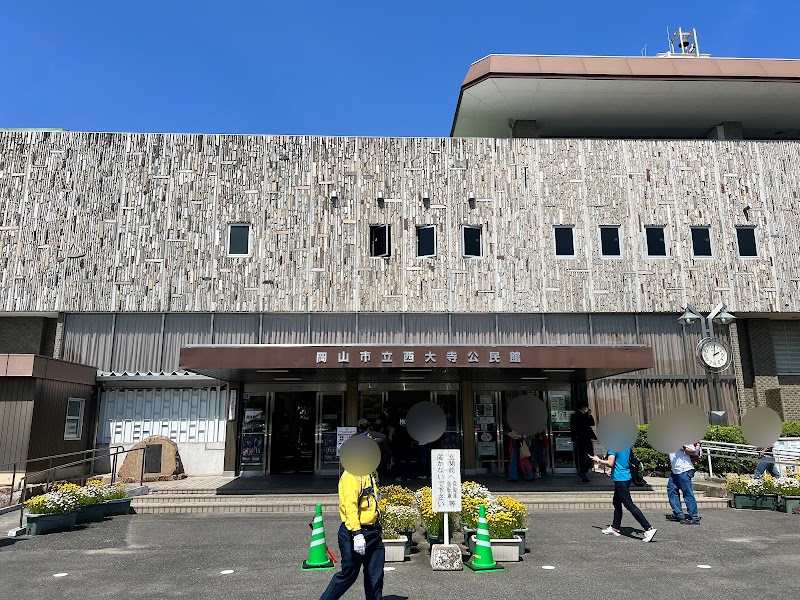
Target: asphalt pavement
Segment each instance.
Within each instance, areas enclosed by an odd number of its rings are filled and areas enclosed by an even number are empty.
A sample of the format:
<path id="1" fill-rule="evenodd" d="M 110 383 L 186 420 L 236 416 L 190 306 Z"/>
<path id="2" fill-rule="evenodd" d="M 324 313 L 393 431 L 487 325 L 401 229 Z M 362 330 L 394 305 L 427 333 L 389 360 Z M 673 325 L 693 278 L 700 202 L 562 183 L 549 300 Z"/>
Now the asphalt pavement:
<path id="1" fill-rule="evenodd" d="M 386 564 L 384 598 L 391 600 L 417 598 L 449 600 L 492 599 L 514 596 L 525 598 L 614 600 L 640 598 L 719 600 L 800 597 L 800 516 L 730 509 L 707 510 L 700 527 L 666 522 L 663 514 L 647 514 L 659 531 L 652 543 L 644 544 L 627 513 L 623 521 L 623 538 L 604 536 L 599 531 L 609 523 L 610 512 L 532 514 L 524 561 L 506 565 L 504 573 L 431 572 L 426 544 L 417 531 L 418 551 L 408 562 Z M 21 538 L 0 537 L 0 583 L 14 599 L 71 598 L 86 600 L 105 598 L 280 599 L 317 599 L 327 584 L 332 572 L 301 573 L 300 563 L 307 558 L 311 516 L 288 515 L 129 515 L 83 526 L 73 531 Z M 327 542 L 335 552 L 335 533 L 339 523 L 333 517 L 326 522 Z M 360 580 L 344 598 L 364 598 Z M 14 515 L 1 515 L 3 532 L 13 525 Z"/>

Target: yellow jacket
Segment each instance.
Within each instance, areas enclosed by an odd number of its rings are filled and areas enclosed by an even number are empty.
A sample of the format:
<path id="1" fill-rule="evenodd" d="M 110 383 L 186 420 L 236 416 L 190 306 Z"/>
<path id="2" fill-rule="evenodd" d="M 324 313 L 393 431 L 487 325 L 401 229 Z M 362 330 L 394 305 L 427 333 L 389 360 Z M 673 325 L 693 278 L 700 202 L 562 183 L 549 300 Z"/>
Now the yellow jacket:
<path id="1" fill-rule="evenodd" d="M 338 487 L 339 499 L 339 509 L 341 519 L 349 531 L 359 531 L 362 525 L 372 525 L 378 520 L 377 504 L 378 500 L 378 493 L 377 480 L 373 475 L 365 476 L 357 476 L 345 471 L 340 479 Z M 373 487 L 373 494 L 362 497 L 362 492 L 371 486 Z M 359 497 L 362 498 L 359 504 Z"/>

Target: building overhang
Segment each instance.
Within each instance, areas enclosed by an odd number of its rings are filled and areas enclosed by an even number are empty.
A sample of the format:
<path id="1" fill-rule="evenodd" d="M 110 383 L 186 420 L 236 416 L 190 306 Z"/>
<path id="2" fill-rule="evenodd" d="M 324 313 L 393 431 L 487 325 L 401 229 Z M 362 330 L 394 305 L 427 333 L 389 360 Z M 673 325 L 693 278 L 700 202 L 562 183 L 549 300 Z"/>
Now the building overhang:
<path id="1" fill-rule="evenodd" d="M 0 354 L 0 377 L 26 377 L 86 385 L 96 385 L 96 369 L 90 366 L 32 354 Z"/>
<path id="2" fill-rule="evenodd" d="M 195 345 L 183 347 L 180 352 L 180 368 L 223 381 L 267 382 L 276 384 L 369 381 L 436 383 L 459 381 L 463 379 L 486 382 L 519 382 L 534 383 L 586 381 L 652 368 L 654 364 L 652 348 L 640 345 L 617 346 L 612 345 L 411 345 L 349 344 L 345 345 Z"/>
<path id="3" fill-rule="evenodd" d="M 462 85 L 451 131 L 452 137 L 511 137 L 511 121 L 535 122 L 537 137 L 692 138 L 705 137 L 710 129 L 725 121 L 741 122 L 745 139 L 800 139 L 800 112 L 795 109 L 800 102 L 800 60 L 716 58 L 489 55 L 472 65 Z"/>

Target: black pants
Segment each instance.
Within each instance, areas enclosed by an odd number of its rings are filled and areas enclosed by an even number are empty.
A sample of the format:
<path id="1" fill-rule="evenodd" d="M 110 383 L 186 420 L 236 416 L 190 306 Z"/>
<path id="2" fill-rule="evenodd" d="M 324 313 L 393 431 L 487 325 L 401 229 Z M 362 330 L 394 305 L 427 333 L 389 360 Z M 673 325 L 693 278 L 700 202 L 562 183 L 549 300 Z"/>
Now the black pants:
<path id="1" fill-rule="evenodd" d="M 591 468 L 592 462 L 588 455 L 594 454 L 593 444 L 591 440 L 579 440 L 575 442 L 576 456 L 576 468 L 580 477 L 585 477 Z"/>
<path id="2" fill-rule="evenodd" d="M 614 481 L 615 490 L 613 498 L 614 512 L 614 516 L 612 526 L 617 530 L 621 527 L 622 512 L 623 505 L 631 514 L 645 531 L 652 527 L 639 508 L 633 502 L 630 491 L 631 481 Z"/>
<path id="3" fill-rule="evenodd" d="M 334 575 L 320 600 L 336 600 L 340 598 L 346 593 L 356 580 L 363 564 L 364 578 L 364 587 L 366 600 L 381 600 L 383 588 L 385 551 L 381 536 L 381 528 L 377 522 L 374 529 L 362 529 L 366 544 L 366 551 L 363 556 L 353 551 L 353 534 L 342 524 L 338 532 L 338 540 L 341 556 L 341 570 Z"/>

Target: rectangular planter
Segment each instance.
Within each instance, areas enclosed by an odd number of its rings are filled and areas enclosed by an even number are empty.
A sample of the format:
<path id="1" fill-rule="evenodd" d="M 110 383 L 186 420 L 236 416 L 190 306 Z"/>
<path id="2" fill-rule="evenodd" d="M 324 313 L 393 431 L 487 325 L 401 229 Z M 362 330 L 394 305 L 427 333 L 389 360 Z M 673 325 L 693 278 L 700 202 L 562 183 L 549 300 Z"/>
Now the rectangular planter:
<path id="1" fill-rule="evenodd" d="M 53 531 L 70 530 L 74 529 L 77 519 L 77 511 L 64 514 L 28 514 L 26 527 L 28 535 L 38 535 Z"/>
<path id="2" fill-rule="evenodd" d="M 786 513 L 790 514 L 794 514 L 795 510 L 800 509 L 800 496 L 782 496 L 782 501 L 780 511 Z"/>
<path id="3" fill-rule="evenodd" d="M 518 562 L 520 559 L 520 538 L 516 536 L 509 539 L 490 539 L 493 559 L 497 562 Z M 476 536 L 472 535 L 469 539 L 474 551 Z"/>
<path id="4" fill-rule="evenodd" d="M 741 509 L 766 510 L 776 511 L 778 508 L 778 498 L 777 494 L 754 495 L 735 493 L 733 495 L 733 502 L 734 508 Z"/>
<path id="5" fill-rule="evenodd" d="M 119 515 L 125 515 L 130 513 L 131 498 L 122 499 L 108 500 L 103 503 L 106 516 Z"/>
<path id="6" fill-rule="evenodd" d="M 405 547 L 407 540 L 407 536 L 401 536 L 400 538 L 392 539 L 384 539 L 383 542 L 385 549 L 385 562 L 405 562 Z"/>
<path id="7" fill-rule="evenodd" d="M 528 527 L 523 529 L 516 529 L 512 531 L 514 535 L 520 538 L 519 551 L 520 555 L 524 555 L 526 550 L 526 536 L 528 531 Z"/>
<path id="8" fill-rule="evenodd" d="M 81 506 L 77 513 L 77 523 L 83 523 L 99 521 L 103 520 L 106 516 L 106 507 L 103 502 L 92 505 L 85 506 Z"/>
<path id="9" fill-rule="evenodd" d="M 425 534 L 427 540 L 431 546 L 434 544 L 443 544 L 444 542 L 444 538 L 443 534 L 441 535 L 436 536 L 432 535 L 427 532 Z"/>

